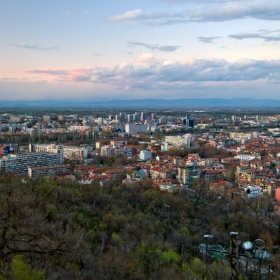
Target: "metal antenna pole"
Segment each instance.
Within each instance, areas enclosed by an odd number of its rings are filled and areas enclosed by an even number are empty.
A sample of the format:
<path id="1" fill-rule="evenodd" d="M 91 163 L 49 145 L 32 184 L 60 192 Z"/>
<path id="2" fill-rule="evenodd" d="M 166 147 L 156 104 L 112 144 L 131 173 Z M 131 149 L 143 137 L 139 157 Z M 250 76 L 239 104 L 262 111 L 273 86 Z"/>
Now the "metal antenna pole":
<path id="1" fill-rule="evenodd" d="M 210 234 L 206 234 L 205 236 L 204 234 L 204 238 L 206 241 L 206 249 L 204 253 L 205 253 L 204 258 L 206 259 L 208 257 L 209 251 L 209 240 L 212 239 L 212 241 L 215 237 L 215 236 Z"/>
<path id="2" fill-rule="evenodd" d="M 239 264 L 238 242 L 238 232 L 230 232 L 230 253 L 229 253 L 231 272 L 231 280 L 238 280 L 239 272 L 238 268 Z"/>

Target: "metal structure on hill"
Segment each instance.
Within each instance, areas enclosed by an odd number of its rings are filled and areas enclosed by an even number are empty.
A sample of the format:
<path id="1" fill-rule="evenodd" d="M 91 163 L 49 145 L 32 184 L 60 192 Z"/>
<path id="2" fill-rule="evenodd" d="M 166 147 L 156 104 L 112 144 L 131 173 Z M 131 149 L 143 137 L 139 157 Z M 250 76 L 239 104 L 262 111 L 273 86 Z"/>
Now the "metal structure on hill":
<path id="1" fill-rule="evenodd" d="M 200 252 L 206 260 L 207 256 L 218 260 L 225 264 L 229 264 L 231 269 L 231 280 L 238 280 L 239 275 L 241 270 L 245 271 L 246 275 L 250 272 L 255 273 L 260 277 L 263 275 L 270 275 L 271 271 L 270 265 L 264 264 L 264 261 L 269 261 L 273 259 L 273 255 L 266 251 L 265 250 L 265 242 L 261 239 L 256 239 L 253 243 L 249 241 L 242 242 L 238 240 L 239 232 L 230 232 L 230 244 L 229 251 L 225 249 L 225 248 L 218 244 L 214 244 L 215 236 L 210 234 L 204 235 L 205 244 L 199 244 Z"/>

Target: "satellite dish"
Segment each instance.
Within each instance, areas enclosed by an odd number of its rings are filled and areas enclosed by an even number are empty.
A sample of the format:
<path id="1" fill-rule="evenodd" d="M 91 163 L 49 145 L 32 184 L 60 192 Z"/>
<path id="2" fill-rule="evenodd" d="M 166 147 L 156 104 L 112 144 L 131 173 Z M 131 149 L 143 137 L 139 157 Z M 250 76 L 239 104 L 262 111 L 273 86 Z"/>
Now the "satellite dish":
<path id="1" fill-rule="evenodd" d="M 257 249 L 263 250 L 265 247 L 265 241 L 261 239 L 256 239 L 255 242 L 255 244 L 254 244 Z"/>
<path id="2" fill-rule="evenodd" d="M 242 246 L 245 251 L 252 251 L 254 246 L 250 241 L 247 241 L 243 243 Z"/>

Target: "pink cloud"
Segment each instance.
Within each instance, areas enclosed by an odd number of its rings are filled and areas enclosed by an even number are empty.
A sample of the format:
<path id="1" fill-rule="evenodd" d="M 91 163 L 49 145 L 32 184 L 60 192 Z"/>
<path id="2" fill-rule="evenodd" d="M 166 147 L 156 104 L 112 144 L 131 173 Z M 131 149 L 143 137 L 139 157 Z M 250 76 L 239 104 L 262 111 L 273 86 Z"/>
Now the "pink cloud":
<path id="1" fill-rule="evenodd" d="M 91 78 L 92 68 L 72 68 L 68 69 L 62 68 L 57 68 L 51 69 L 47 68 L 45 69 L 38 69 L 26 70 L 23 72 L 30 74 L 39 74 L 41 78 L 43 77 L 44 79 L 57 81 L 82 82 L 90 81 Z M 50 78 L 54 76 L 56 77 L 54 78 Z"/>
<path id="2" fill-rule="evenodd" d="M 140 63 L 147 62 L 153 59 L 154 57 L 155 56 L 151 53 L 143 53 L 135 59 L 135 63 Z"/>

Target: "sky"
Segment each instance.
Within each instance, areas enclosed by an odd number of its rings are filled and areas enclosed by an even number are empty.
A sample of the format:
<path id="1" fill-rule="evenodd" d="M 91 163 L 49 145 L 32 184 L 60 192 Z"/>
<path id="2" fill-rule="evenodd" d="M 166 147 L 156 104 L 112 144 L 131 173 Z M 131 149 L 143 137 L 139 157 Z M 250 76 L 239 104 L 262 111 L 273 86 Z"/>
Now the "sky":
<path id="1" fill-rule="evenodd" d="M 83 100 L 98 101 L 120 99 L 162 98 L 166 99 L 197 98 L 253 98 L 280 99 L 280 0 L 145 0 L 50 0 L 46 1 L 30 0 L 0 0 L 0 100 Z"/>

